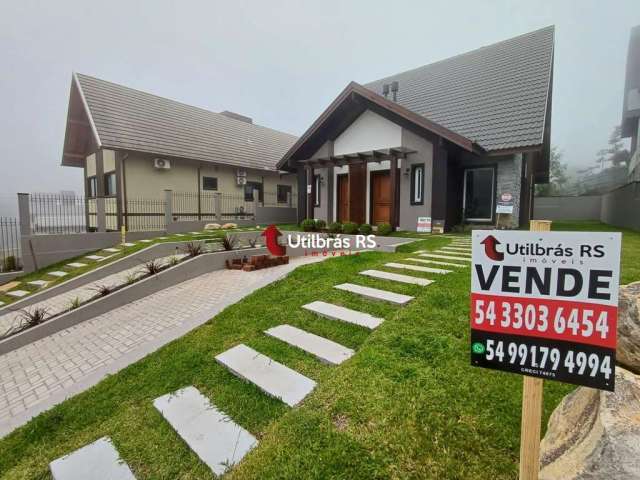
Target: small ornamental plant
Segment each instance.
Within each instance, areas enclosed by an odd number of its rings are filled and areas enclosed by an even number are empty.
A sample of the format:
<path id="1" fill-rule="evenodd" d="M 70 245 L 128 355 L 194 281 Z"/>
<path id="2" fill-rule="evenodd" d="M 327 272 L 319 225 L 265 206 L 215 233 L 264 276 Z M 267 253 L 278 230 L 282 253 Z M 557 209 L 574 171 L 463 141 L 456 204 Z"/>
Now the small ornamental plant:
<path id="1" fill-rule="evenodd" d="M 320 231 L 326 228 L 326 223 L 324 220 L 320 219 L 319 219 L 315 221 L 315 227 L 317 231 Z"/>
<path id="2" fill-rule="evenodd" d="M 362 224 L 361 226 L 360 224 L 359 230 L 360 234 L 364 235 L 368 235 L 372 233 L 372 226 L 368 224 Z"/>
<path id="3" fill-rule="evenodd" d="M 311 232 L 315 230 L 316 226 L 316 224 L 315 220 L 311 219 L 306 219 L 302 221 L 300 225 L 304 232 Z"/>
<path id="4" fill-rule="evenodd" d="M 343 232 L 342 231 L 342 224 L 339 222 L 334 222 L 330 224 L 329 225 L 328 229 L 330 233 L 334 233 L 334 234 Z"/>
<path id="5" fill-rule="evenodd" d="M 343 233 L 348 234 L 357 234 L 359 229 L 359 225 L 353 222 L 345 222 L 343 225 Z"/>
<path id="6" fill-rule="evenodd" d="M 386 236 L 390 234 L 393 230 L 390 224 L 388 223 L 379 223 L 377 227 L 377 233 L 382 236 Z"/>

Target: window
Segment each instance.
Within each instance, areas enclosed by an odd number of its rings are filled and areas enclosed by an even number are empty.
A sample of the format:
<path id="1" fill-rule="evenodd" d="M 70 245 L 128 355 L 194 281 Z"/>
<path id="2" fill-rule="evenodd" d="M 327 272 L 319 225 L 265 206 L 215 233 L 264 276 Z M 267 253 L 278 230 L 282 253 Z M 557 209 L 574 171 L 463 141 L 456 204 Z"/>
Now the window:
<path id="1" fill-rule="evenodd" d="M 92 176 L 87 178 L 87 197 L 96 197 L 97 195 L 97 180 L 96 176 Z"/>
<path id="2" fill-rule="evenodd" d="M 116 176 L 115 172 L 111 172 L 104 175 L 104 192 L 105 196 L 116 196 Z"/>
<path id="3" fill-rule="evenodd" d="M 292 193 L 292 187 L 288 185 L 277 185 L 277 202 L 280 203 L 287 203 L 289 197 Z"/>
<path id="4" fill-rule="evenodd" d="M 420 205 L 424 204 L 424 164 L 415 164 L 411 166 L 411 173 L 410 177 L 411 181 L 410 196 L 410 205 Z"/>
<path id="5" fill-rule="evenodd" d="M 215 177 L 210 177 L 204 176 L 202 177 L 203 185 L 203 190 L 208 191 L 216 191 L 218 188 L 218 179 Z"/>
<path id="6" fill-rule="evenodd" d="M 315 175 L 314 178 L 314 205 L 315 207 L 319 207 L 321 203 L 320 201 L 321 197 L 320 195 L 321 177 L 320 175 Z"/>
<path id="7" fill-rule="evenodd" d="M 263 187 L 262 183 L 256 182 L 247 182 L 244 187 L 244 191 L 245 201 L 249 202 L 253 201 L 254 197 L 254 190 L 258 190 L 258 194 L 257 194 L 259 202 L 264 202 L 263 193 Z"/>
<path id="8" fill-rule="evenodd" d="M 464 186 L 463 211 L 465 220 L 470 221 L 482 221 L 491 222 L 493 217 L 495 184 L 495 169 L 492 167 L 485 167 L 464 170 Z"/>

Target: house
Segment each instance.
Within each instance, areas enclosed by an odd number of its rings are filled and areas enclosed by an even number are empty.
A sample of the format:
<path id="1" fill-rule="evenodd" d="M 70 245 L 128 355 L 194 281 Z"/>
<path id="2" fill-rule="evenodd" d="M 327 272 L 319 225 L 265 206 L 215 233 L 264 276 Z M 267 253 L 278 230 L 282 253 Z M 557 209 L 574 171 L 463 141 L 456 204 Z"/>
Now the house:
<path id="1" fill-rule="evenodd" d="M 128 208 L 133 209 L 142 199 L 148 202 L 165 200 L 165 190 L 185 193 L 181 201 L 189 203 L 185 208 L 195 216 L 203 211 L 202 198 L 219 193 L 225 201 L 226 208 L 235 212 L 243 212 L 247 203 L 252 202 L 255 194 L 259 202 L 274 206 L 294 204 L 297 197 L 296 177 L 277 168 L 276 164 L 296 140 L 295 136 L 254 124 L 250 118 L 228 111 L 216 113 L 74 72 L 72 76 L 62 160 L 62 166 L 83 168 L 85 181 L 84 190 L 86 198 L 106 197 L 109 201 L 106 208 L 112 212 L 109 229 L 119 228 Z"/>
<path id="2" fill-rule="evenodd" d="M 534 183 L 548 183 L 549 169 L 554 30 L 551 26 L 450 58 L 362 85 L 351 82 L 283 156 L 277 167 L 298 174 L 299 216 L 333 221 L 377 224 L 385 221 L 397 228 L 416 231 L 419 218 L 429 217 L 446 230 L 458 224 L 495 224 L 497 201 L 507 201 L 499 221 L 512 227 L 526 224 L 532 215 Z"/>
<path id="3" fill-rule="evenodd" d="M 640 136 L 640 31 L 640 25 L 632 28 L 629 42 L 626 66 L 626 71 L 621 129 L 621 136 L 624 138 L 631 138 L 630 147 L 631 158 L 628 171 L 630 180 L 636 181 L 640 181 L 640 151 L 638 148 L 638 144 Z"/>

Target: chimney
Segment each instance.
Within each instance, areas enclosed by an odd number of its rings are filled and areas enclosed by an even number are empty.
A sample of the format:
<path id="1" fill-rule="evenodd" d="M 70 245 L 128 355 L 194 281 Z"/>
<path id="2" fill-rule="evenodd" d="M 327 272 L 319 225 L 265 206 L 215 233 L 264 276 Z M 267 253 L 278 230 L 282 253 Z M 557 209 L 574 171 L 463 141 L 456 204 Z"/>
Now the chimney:
<path id="1" fill-rule="evenodd" d="M 382 87 L 382 94 L 386 99 L 389 93 L 389 84 L 384 83 Z"/>
<path id="2" fill-rule="evenodd" d="M 397 93 L 399 89 L 399 86 L 398 81 L 393 81 L 391 84 L 392 99 L 394 103 L 395 102 L 397 101 Z"/>

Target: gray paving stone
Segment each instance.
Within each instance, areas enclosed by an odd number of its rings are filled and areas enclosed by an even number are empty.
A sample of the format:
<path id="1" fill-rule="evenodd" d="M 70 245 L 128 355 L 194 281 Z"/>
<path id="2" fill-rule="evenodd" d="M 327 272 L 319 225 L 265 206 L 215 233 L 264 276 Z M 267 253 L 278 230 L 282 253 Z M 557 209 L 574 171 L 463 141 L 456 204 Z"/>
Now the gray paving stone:
<path id="1" fill-rule="evenodd" d="M 291 345 L 309 353 L 322 361 L 335 365 L 339 364 L 353 356 L 355 352 L 349 348 L 320 336 L 305 331 L 287 324 L 283 324 L 266 330 L 265 334 L 283 341 Z"/>
<path id="2" fill-rule="evenodd" d="M 360 295 L 366 298 L 374 300 L 386 301 L 395 304 L 404 305 L 411 301 L 414 297 L 374 288 L 348 283 L 337 285 L 334 288 Z"/>
<path id="3" fill-rule="evenodd" d="M 279 363 L 243 344 L 240 344 L 216 356 L 217 361 L 228 368 L 234 374 L 252 383 L 269 395 L 279 399 L 288 405 L 293 407 L 305 398 L 316 386 L 316 382 L 301 374 Z"/>
<path id="4" fill-rule="evenodd" d="M 68 267 L 77 268 L 82 268 L 87 266 L 87 264 L 76 262 L 71 263 L 67 264 Z"/>
<path id="5" fill-rule="evenodd" d="M 105 258 L 104 256 L 94 255 L 89 255 L 85 257 L 85 258 L 96 261 L 101 260 Z"/>
<path id="6" fill-rule="evenodd" d="M 48 465 L 55 480 L 135 480 L 135 477 L 126 463 L 120 459 L 119 454 L 108 437 L 102 437 L 96 441 L 77 450 L 70 454 L 55 460 Z"/>
<path id="7" fill-rule="evenodd" d="M 420 285 L 422 286 L 426 286 L 434 282 L 431 280 L 416 277 L 377 270 L 366 270 L 359 272 L 359 274 L 375 278 L 380 279 L 395 281 L 403 283 Z"/>
<path id="8" fill-rule="evenodd" d="M 31 292 L 23 290 L 15 290 L 13 291 L 7 292 L 6 295 L 11 296 L 15 298 L 21 298 L 30 294 Z"/>
<path id="9" fill-rule="evenodd" d="M 418 262 L 420 263 L 438 265 L 444 266 L 463 267 L 467 267 L 468 265 L 442 261 L 432 260 L 413 258 L 406 258 L 402 260 L 409 261 Z"/>
<path id="10" fill-rule="evenodd" d="M 68 274 L 67 272 L 61 271 L 51 271 L 53 272 L 48 272 L 48 275 L 59 278 L 62 277 L 67 276 Z"/>
<path id="11" fill-rule="evenodd" d="M 373 330 L 383 322 L 383 319 L 375 317 L 369 314 L 321 301 L 315 301 L 308 304 L 303 305 L 302 308 L 317 314 L 323 317 L 333 320 L 341 321 L 368 328 Z"/>
<path id="12" fill-rule="evenodd" d="M 459 256 L 447 255 L 428 253 L 424 253 L 419 255 L 422 257 L 431 258 L 435 258 L 449 260 L 466 261 L 471 262 L 471 258 L 464 258 Z"/>
<path id="13" fill-rule="evenodd" d="M 200 391 L 193 386 L 189 386 L 174 393 L 162 396 L 154 400 L 154 406 L 170 424 L 178 434 L 206 465 L 217 475 L 221 475 L 243 458 L 258 442 L 253 435 L 234 422 L 221 411 L 216 408 Z"/>
<path id="14" fill-rule="evenodd" d="M 385 264 L 386 267 L 422 272 L 429 273 L 440 274 L 444 274 L 451 273 L 451 270 L 449 270 L 438 268 L 420 266 L 400 263 L 390 262 Z"/>
<path id="15" fill-rule="evenodd" d="M 42 280 L 36 280 L 32 281 L 26 283 L 28 284 L 39 288 L 42 288 L 48 285 L 50 282 Z"/>

